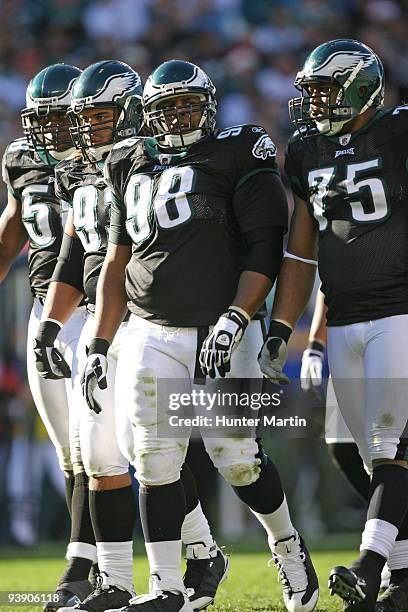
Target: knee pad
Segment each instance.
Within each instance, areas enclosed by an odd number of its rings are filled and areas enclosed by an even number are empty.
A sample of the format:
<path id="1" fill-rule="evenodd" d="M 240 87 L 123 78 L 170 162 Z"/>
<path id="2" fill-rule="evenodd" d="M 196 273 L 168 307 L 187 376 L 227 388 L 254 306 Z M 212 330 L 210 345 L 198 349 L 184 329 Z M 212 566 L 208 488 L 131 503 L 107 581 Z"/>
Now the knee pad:
<path id="1" fill-rule="evenodd" d="M 205 439 L 204 442 L 206 449 L 214 465 L 229 484 L 235 487 L 247 486 L 256 482 L 260 474 L 261 455 L 259 446 L 257 440 L 253 438 L 244 438 L 232 437 L 224 439 Z"/>
<path id="2" fill-rule="evenodd" d="M 137 454 L 134 464 L 136 471 L 136 477 L 139 482 L 146 486 L 158 486 L 170 484 L 179 480 L 185 453 L 178 449 L 142 451 Z"/>
<path id="3" fill-rule="evenodd" d="M 257 481 L 261 472 L 260 464 L 262 460 L 254 458 L 251 463 L 241 463 L 223 467 L 219 467 L 219 471 L 220 473 L 228 483 L 234 487 L 241 487 L 250 485 Z"/>

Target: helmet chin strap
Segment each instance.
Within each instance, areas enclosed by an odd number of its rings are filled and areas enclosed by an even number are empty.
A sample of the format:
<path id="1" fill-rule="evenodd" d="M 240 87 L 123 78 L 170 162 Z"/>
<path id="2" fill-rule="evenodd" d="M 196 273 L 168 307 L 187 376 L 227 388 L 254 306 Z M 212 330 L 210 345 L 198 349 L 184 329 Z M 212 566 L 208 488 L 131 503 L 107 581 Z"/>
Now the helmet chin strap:
<path id="1" fill-rule="evenodd" d="M 63 160 L 69 156 L 75 151 L 75 147 L 71 147 L 71 148 L 61 151 L 57 151 L 53 150 L 50 154 L 53 158 L 59 161 Z"/>
<path id="2" fill-rule="evenodd" d="M 161 139 L 160 144 L 162 146 L 172 148 L 181 148 L 186 146 L 190 146 L 202 138 L 202 130 L 198 129 L 186 134 L 184 134 L 182 138 L 180 135 L 172 134 L 167 134 Z"/>
<path id="3" fill-rule="evenodd" d="M 109 152 L 110 151 L 112 147 L 112 143 L 106 145 L 98 147 L 91 147 L 88 149 L 93 158 L 97 161 L 101 161 L 105 154 Z"/>
<path id="4" fill-rule="evenodd" d="M 334 135 L 341 131 L 344 126 L 351 120 L 349 119 L 346 121 L 338 121 L 334 122 L 327 119 L 320 121 L 316 121 L 316 126 L 319 132 L 320 133 L 327 136 Z"/>

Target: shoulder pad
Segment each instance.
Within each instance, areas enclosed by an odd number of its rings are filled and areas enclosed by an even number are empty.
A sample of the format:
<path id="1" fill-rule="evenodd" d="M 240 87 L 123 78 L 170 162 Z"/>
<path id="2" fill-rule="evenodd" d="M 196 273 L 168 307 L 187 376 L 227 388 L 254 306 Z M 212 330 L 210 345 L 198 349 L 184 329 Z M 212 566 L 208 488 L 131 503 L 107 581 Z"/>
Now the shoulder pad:
<path id="1" fill-rule="evenodd" d="M 121 141 L 117 143 L 112 147 L 108 156 L 106 159 L 105 165 L 115 163 L 122 159 L 129 158 L 140 144 L 143 143 L 143 138 L 136 137 L 132 137 Z"/>
<path id="2" fill-rule="evenodd" d="M 389 121 L 389 126 L 392 131 L 404 131 L 408 130 L 408 105 L 401 105 L 389 110 L 387 114 Z"/>
<path id="3" fill-rule="evenodd" d="M 7 147 L 4 154 L 4 158 L 6 161 L 6 165 L 13 165 L 18 164 L 21 157 L 29 152 L 29 146 L 27 140 L 24 138 L 20 138 L 11 142 Z"/>

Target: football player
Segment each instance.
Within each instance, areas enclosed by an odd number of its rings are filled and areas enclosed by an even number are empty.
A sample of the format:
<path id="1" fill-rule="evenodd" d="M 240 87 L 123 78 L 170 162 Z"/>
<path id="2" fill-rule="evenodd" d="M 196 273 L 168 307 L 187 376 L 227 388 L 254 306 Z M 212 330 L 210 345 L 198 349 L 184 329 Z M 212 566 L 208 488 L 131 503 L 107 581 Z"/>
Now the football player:
<path id="1" fill-rule="evenodd" d="M 104 169 L 112 192 L 111 221 L 107 254 L 98 284 L 94 334 L 83 378 L 84 394 L 91 407 L 96 386 L 105 386 L 108 350 L 128 306 L 131 313 L 123 348 L 119 356 L 116 383 L 118 405 L 126 407 L 132 426 L 132 458 L 140 483 L 140 509 L 151 575 L 149 594 L 136 597 L 123 612 L 187 612 L 192 609 L 184 588 L 180 565 L 181 535 L 186 506 L 180 471 L 188 446 L 190 428 L 179 429 L 177 438 L 160 436 L 160 426 L 167 421 L 166 404 L 158 400 L 157 381 L 166 386 L 165 379 L 176 379 L 185 392 L 196 388 L 193 383 L 207 377 L 261 377 L 255 358 L 262 339 L 261 322 L 257 314 L 271 288 L 281 262 L 283 237 L 287 224 L 287 203 L 275 161 L 276 148 L 263 127 L 248 125 L 215 130 L 216 99 L 214 85 L 201 68 L 186 61 L 170 60 L 159 66 L 149 78 L 143 91 L 145 123 L 155 137 L 130 140 L 113 147 Z M 277 470 L 253 437 L 205 438 L 204 443 L 216 467 L 265 528 L 282 585 L 288 611 L 313 611 L 318 597 L 317 579 L 304 543 L 292 524 Z"/>
<path id="2" fill-rule="evenodd" d="M 109 371 L 104 384 L 108 391 L 96 390 L 90 412 L 80 392 L 78 371 L 85 365 L 88 345 L 92 351 L 91 334 L 96 297 L 96 286 L 106 252 L 110 213 L 110 192 L 102 175 L 106 157 L 112 145 L 139 133 L 142 117 L 142 88 L 139 74 L 124 62 L 112 60 L 98 62 L 86 68 L 74 86 L 69 114 L 72 120 L 71 133 L 79 153 L 60 163 L 55 170 L 57 194 L 70 208 L 59 259 L 44 308 L 42 325 L 48 336 L 48 352 L 52 350 L 57 332 L 64 329 L 77 304 L 85 297 L 89 316 L 82 330 L 72 374 L 74 388 L 78 390 L 77 416 L 79 423 L 79 435 L 73 442 L 74 447 L 80 449 L 89 482 L 89 494 L 92 523 L 95 531 L 100 574 L 101 578 L 95 590 L 74 608 L 66 607 L 60 611 L 82 610 L 97 612 L 124 606 L 134 594 L 132 572 L 132 538 L 136 512 L 136 506 L 128 470 L 128 459 L 132 441 L 128 415 L 123 404 L 114 402 L 114 386 L 117 358 L 127 330 L 128 313 L 120 326 L 108 353 Z M 215 544 L 197 496 L 194 481 L 188 467 L 183 466 L 183 478 L 189 510 L 183 529 L 183 540 L 187 545 L 188 569 L 185 581 L 187 587 L 193 590 L 194 610 L 211 603 L 219 582 L 227 573 L 228 561 Z M 63 364 L 63 357 L 54 352 L 53 360 Z M 47 367 L 44 359 L 38 359 L 38 365 L 43 371 Z M 53 363 L 46 374 L 53 378 Z"/>
<path id="3" fill-rule="evenodd" d="M 269 335 L 260 354 L 261 370 L 272 380 L 280 381 L 286 356 L 286 345 L 292 330 L 310 295 L 317 261 L 327 308 L 329 365 L 335 392 L 343 417 L 355 440 L 366 466 L 372 471 L 367 518 L 358 559 L 348 568 L 340 566 L 331 570 L 330 589 L 345 601 L 347 610 L 407 610 L 408 574 L 408 486 L 407 441 L 403 433 L 407 423 L 406 395 L 403 381 L 408 377 L 408 277 L 407 273 L 408 247 L 406 237 L 408 222 L 405 203 L 408 184 L 406 168 L 408 124 L 408 106 L 383 110 L 384 74 L 380 59 L 369 47 L 355 40 L 339 39 L 320 45 L 309 56 L 294 82 L 303 95 L 290 101 L 290 115 L 298 129 L 289 143 L 286 155 L 286 170 L 292 186 L 296 203 L 287 252 L 279 278 Z M 391 583 L 381 602 L 376 603 L 382 569 L 388 558 L 391 571 Z"/>
<path id="4" fill-rule="evenodd" d="M 343 419 L 336 400 L 331 379 L 329 379 L 327 390 L 325 436 L 329 453 L 335 465 L 345 476 L 354 489 L 364 500 L 368 500 L 370 480 L 352 436 Z M 327 341 L 326 313 L 327 309 L 324 303 L 324 294 L 319 290 L 317 294 L 313 318 L 310 329 L 308 346 L 303 353 L 300 376 L 302 390 L 307 391 L 318 388 L 322 385 L 324 357 Z"/>
<path id="5" fill-rule="evenodd" d="M 25 137 L 13 141 L 7 148 L 3 157 L 3 178 L 8 188 L 8 202 L 0 221 L 0 279 L 4 279 L 12 262 L 25 242 L 29 241 L 28 264 L 30 285 L 34 300 L 28 327 L 27 354 L 28 381 L 34 401 L 56 450 L 60 466 L 65 476 L 67 505 L 72 519 L 70 542 L 67 549 L 68 566 L 57 587 L 57 602 L 51 602 L 45 607 L 49 612 L 71 601 L 75 602 L 87 595 L 93 589 L 87 578 L 92 564 L 96 562 L 95 540 L 89 516 L 87 484 L 80 457 L 70 457 L 69 429 L 75 427 L 69 415 L 73 401 L 73 389 L 69 379 L 56 382 L 45 380 L 42 372 L 37 371 L 32 347 L 35 335 L 41 338 L 42 328 L 40 322 L 44 302 L 60 249 L 67 210 L 55 194 L 54 181 L 54 166 L 74 150 L 65 111 L 70 106 L 72 86 L 82 71 L 68 64 L 55 64 L 42 70 L 32 78 L 27 88 L 26 107 L 21 113 Z M 70 364 L 86 316 L 85 305 L 78 305 L 68 325 L 59 337 L 57 348 Z"/>

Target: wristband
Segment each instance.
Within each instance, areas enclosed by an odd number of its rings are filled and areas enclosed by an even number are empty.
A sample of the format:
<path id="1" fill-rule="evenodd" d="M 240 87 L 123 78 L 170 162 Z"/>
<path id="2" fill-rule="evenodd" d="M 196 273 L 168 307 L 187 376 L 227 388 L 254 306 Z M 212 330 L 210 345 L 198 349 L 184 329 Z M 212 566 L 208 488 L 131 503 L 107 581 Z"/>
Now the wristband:
<path id="1" fill-rule="evenodd" d="M 63 325 L 57 321 L 53 319 L 47 319 L 40 322 L 39 326 L 37 331 L 36 338 L 40 344 L 44 344 L 49 346 L 53 345 Z"/>
<path id="2" fill-rule="evenodd" d="M 290 327 L 278 321 L 272 319 L 269 326 L 268 337 L 279 337 L 284 339 L 286 343 L 288 343 L 292 330 Z"/>
<path id="3" fill-rule="evenodd" d="M 87 353 L 88 355 L 97 353 L 102 355 L 107 356 L 108 351 L 110 346 L 110 342 L 103 338 L 95 337 L 90 341 Z"/>
<path id="4" fill-rule="evenodd" d="M 307 349 L 313 351 L 321 352 L 323 355 L 325 350 L 325 345 L 321 342 L 317 340 L 313 340 L 308 342 Z"/>

